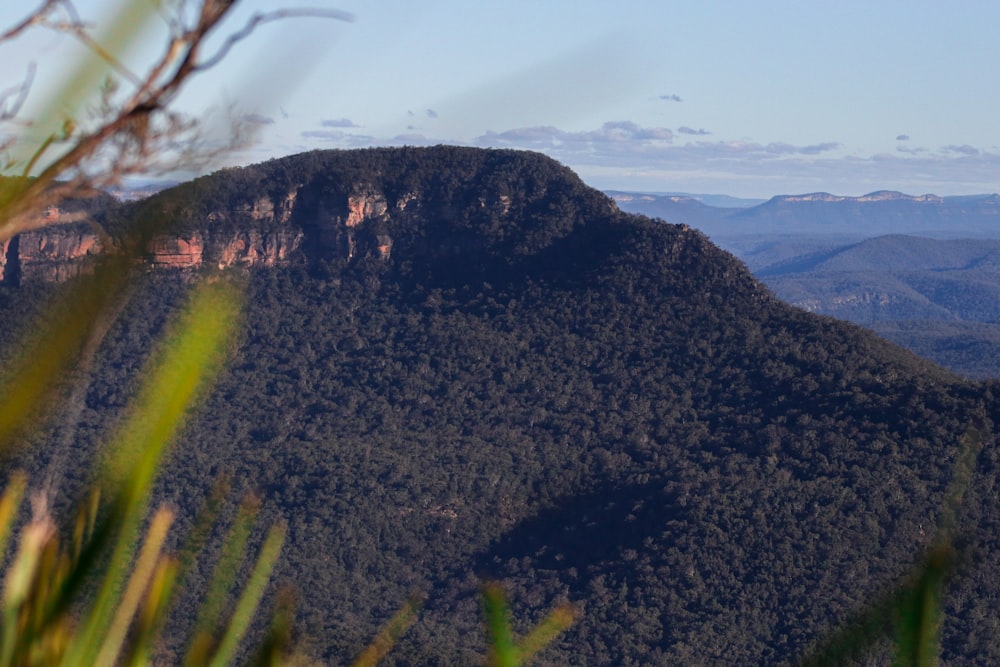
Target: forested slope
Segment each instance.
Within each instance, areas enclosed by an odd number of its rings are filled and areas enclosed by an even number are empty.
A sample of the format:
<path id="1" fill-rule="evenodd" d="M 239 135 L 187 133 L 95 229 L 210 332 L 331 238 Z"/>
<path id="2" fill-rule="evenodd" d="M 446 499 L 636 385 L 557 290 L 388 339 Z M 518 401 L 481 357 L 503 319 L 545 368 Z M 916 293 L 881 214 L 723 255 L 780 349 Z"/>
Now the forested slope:
<path id="1" fill-rule="evenodd" d="M 278 576 L 298 588 L 301 632 L 317 658 L 346 663 L 413 590 L 428 594 L 422 617 L 389 656 L 388 664 L 467 664 L 480 660 L 478 586 L 484 577 L 498 577 L 510 591 L 516 617 L 527 625 L 558 601 L 574 602 L 582 612 L 575 626 L 539 658 L 542 664 L 773 664 L 792 658 L 871 595 L 896 582 L 933 536 L 940 505 L 967 427 L 978 426 L 988 434 L 962 515 L 967 568 L 949 597 L 945 655 L 951 664 L 980 664 L 1000 658 L 992 633 L 997 609 L 997 454 L 990 430 L 998 412 L 993 386 L 969 383 L 852 325 L 802 312 L 779 302 L 736 261 L 693 230 L 623 214 L 561 166 L 536 154 L 440 148 L 309 154 L 199 179 L 104 222 L 121 234 L 130 215 L 164 219 L 221 239 L 247 220 L 245 201 L 297 192 L 293 209 L 262 224 L 301 228 L 305 241 L 283 266 L 246 268 L 247 306 L 243 330 L 217 386 L 189 425 L 163 476 L 161 495 L 189 519 L 219 474 L 260 495 L 266 518 L 288 521 L 290 542 Z M 43 476 L 47 459 L 72 462 L 64 471 L 69 488 L 135 387 L 132 378 L 193 274 L 168 268 L 149 273 L 101 350 L 70 452 L 61 454 L 50 437 L 27 464 Z M 5 332 L 53 286 L 0 290 Z"/>

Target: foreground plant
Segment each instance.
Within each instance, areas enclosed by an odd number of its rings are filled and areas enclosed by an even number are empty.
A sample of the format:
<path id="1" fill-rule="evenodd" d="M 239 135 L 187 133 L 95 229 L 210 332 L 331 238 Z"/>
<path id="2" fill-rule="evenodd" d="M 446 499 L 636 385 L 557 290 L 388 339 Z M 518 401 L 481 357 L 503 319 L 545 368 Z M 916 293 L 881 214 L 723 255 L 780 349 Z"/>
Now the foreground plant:
<path id="1" fill-rule="evenodd" d="M 893 667 L 937 667 L 940 663 L 940 652 L 944 587 L 959 560 L 955 545 L 957 515 L 965 492 L 969 485 L 976 458 L 982 448 L 983 438 L 979 430 L 970 428 L 963 437 L 959 457 L 952 474 L 952 479 L 945 494 L 935 536 L 927 549 L 906 578 L 896 586 L 867 602 L 863 608 L 824 640 L 816 644 L 797 664 L 801 667 L 831 667 L 850 663 L 869 654 L 872 648 L 887 638 L 893 642 Z"/>
<path id="2" fill-rule="evenodd" d="M 20 530 L 19 542 L 4 579 L 0 665 L 58 665 L 73 666 L 146 664 L 155 654 L 167 614 L 191 563 L 163 551 L 175 515 L 168 507 L 159 507 L 144 528 L 158 465 L 187 414 L 216 373 L 239 319 L 240 293 L 229 283 L 219 281 L 196 286 L 186 307 L 145 372 L 139 399 L 112 440 L 99 474 L 100 480 L 64 538 L 43 494 L 32 496 L 32 519 Z M 223 665 L 231 663 L 259 604 L 285 537 L 283 526 L 271 527 L 261 545 L 250 575 L 240 588 L 234 587 L 234 574 L 247 557 L 249 536 L 256 510 L 251 502 L 242 507 L 224 543 L 219 567 L 185 662 L 191 665 Z M 7 547 L 27 485 L 23 475 L 14 475 L 0 501 L 0 546 Z M 286 649 L 275 627 L 260 651 L 263 664 L 276 664 Z M 198 553 L 207 531 L 195 530 L 188 552 Z M 213 523 L 219 502 L 211 503 L 202 522 Z M 238 589 L 231 613 L 224 603 Z"/>
<path id="3" fill-rule="evenodd" d="M 491 667 L 520 667 L 525 664 L 572 624 L 576 615 L 576 609 L 570 604 L 561 605 L 552 611 L 521 639 L 517 640 L 511 627 L 509 606 L 503 589 L 495 581 L 484 585 L 483 596 L 483 604 L 489 638 L 490 652 L 487 663 Z"/>
<path id="4" fill-rule="evenodd" d="M 20 511 L 29 484 L 22 474 L 12 475 L 0 500 L 0 554 L 9 554 L 3 580 L 0 665 L 146 665 L 156 654 L 165 619 L 193 561 L 213 530 L 220 503 L 210 504 L 181 557 L 164 553 L 175 514 L 166 506 L 150 514 L 152 488 L 161 463 L 185 418 L 217 373 L 240 316 L 242 293 L 232 281 L 216 280 L 193 287 L 188 304 L 142 377 L 142 390 L 117 433 L 110 437 L 94 469 L 95 486 L 73 522 L 56 517 L 45 493 L 31 493 L 31 518 Z M 0 249 L 18 234 L 53 222 L 39 213 L 71 196 L 86 196 L 131 174 L 189 165 L 197 155 L 197 125 L 169 108 L 186 82 L 217 63 L 261 23 L 298 16 L 350 19 L 336 10 L 279 9 L 252 16 L 247 24 L 223 39 L 217 52 L 204 54 L 204 46 L 239 3 L 229 0 L 121 0 L 99 30 L 81 18 L 72 0 L 41 0 L 23 21 L 0 34 L 0 43 L 10 43 L 28 30 L 44 29 L 82 41 L 90 56 L 65 65 L 64 82 L 35 118 L 19 117 L 31 90 L 33 68 L 20 86 L 0 93 L 0 124 L 5 138 L 0 147 Z M 85 385 L 86 374 L 106 333 L 134 291 L 134 260 L 151 234 L 165 231 L 154 224 L 138 229 L 92 267 L 92 273 L 65 286 L 50 305 L 50 321 L 26 333 L 17 358 L 0 373 L 0 455 L 8 461 L 24 438 L 38 432 L 72 393 Z M 281 549 L 285 528 L 273 525 L 261 543 L 249 577 L 238 586 L 233 575 L 252 550 L 248 539 L 256 512 L 252 503 L 242 508 L 222 547 L 223 556 L 184 660 L 189 665 L 228 665 L 238 653 L 250 654 L 242 643 Z M 122 57 L 150 25 L 165 21 L 167 40 L 160 55 L 139 72 Z M 258 650 L 256 664 L 277 664 L 287 653 L 289 614 L 279 611 Z"/>

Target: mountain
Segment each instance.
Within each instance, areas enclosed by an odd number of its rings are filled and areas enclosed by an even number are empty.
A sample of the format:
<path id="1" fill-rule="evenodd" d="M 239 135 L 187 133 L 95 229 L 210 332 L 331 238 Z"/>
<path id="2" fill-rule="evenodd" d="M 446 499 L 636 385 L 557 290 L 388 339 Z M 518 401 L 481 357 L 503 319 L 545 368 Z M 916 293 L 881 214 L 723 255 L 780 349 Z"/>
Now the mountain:
<path id="1" fill-rule="evenodd" d="M 896 584 L 931 541 L 967 429 L 978 428 L 985 436 L 957 518 L 964 566 L 950 582 L 944 629 L 944 658 L 956 666 L 1000 659 L 992 628 L 1000 591 L 993 567 L 1000 552 L 996 441 L 997 385 L 970 383 L 852 324 L 811 314 L 781 302 L 738 261 L 697 230 L 624 213 L 564 167 L 539 154 L 437 147 L 315 152 L 214 174 L 96 216 L 112 248 L 140 237 L 146 262 L 136 273 L 136 293 L 103 343 L 69 442 L 45 432 L 24 464 L 34 475 L 82 484 L 87 461 L 134 391 L 135 375 L 194 278 L 223 271 L 246 276 L 247 307 L 232 357 L 164 469 L 159 497 L 178 509 L 178 523 L 189 526 L 215 478 L 225 474 L 235 490 L 255 490 L 267 519 L 287 522 L 289 541 L 277 576 L 297 588 L 300 631 L 312 656 L 331 664 L 350 661 L 414 590 L 428 595 L 420 620 L 391 651 L 385 664 L 469 664 L 483 661 L 478 590 L 483 579 L 497 578 L 509 593 L 519 634 L 557 603 L 571 601 L 581 611 L 576 624 L 538 657 L 538 665 L 775 664 L 795 658 L 880 591 Z M 12 341 L 58 284 L 30 281 L 0 286 L 0 341 Z M 192 611 L 172 620 L 179 629 L 190 623 Z"/>
<path id="2" fill-rule="evenodd" d="M 615 193 L 615 201 L 625 210 L 694 226 L 718 240 L 738 236 L 843 234 L 871 236 L 897 234 L 912 234 L 944 238 L 983 237 L 1000 239 L 1000 194 L 949 197 L 926 195 L 914 196 L 892 191 L 878 191 L 858 197 L 839 196 L 826 193 L 776 196 L 759 205 L 738 209 L 707 206 L 687 197 L 630 193 Z"/>
<path id="3" fill-rule="evenodd" d="M 624 191 L 606 190 L 605 194 L 612 197 L 617 203 L 631 202 L 638 198 L 644 203 L 651 203 L 662 197 L 668 197 L 674 201 L 693 200 L 709 207 L 720 208 L 747 208 L 764 203 L 767 200 L 735 197 L 727 195 L 711 194 L 698 194 L 675 192 L 649 194 L 645 193 L 635 193 Z"/>

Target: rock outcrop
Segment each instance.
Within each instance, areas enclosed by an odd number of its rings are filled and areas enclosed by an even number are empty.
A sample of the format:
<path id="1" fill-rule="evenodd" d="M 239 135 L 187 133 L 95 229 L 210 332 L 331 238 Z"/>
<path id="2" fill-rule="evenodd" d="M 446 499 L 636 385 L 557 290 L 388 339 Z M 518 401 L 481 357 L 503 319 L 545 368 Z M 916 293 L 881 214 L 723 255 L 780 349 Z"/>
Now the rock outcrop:
<path id="1" fill-rule="evenodd" d="M 26 232 L 4 242 L 0 247 L 3 257 L 0 278 L 6 284 L 16 285 L 25 282 L 61 282 L 86 272 L 91 264 L 90 260 L 106 248 L 100 233 L 86 224 L 75 223 L 65 225 L 59 224 Z"/>
<path id="2" fill-rule="evenodd" d="M 552 202 L 584 197 L 586 206 L 619 215 L 611 200 L 587 188 L 569 170 L 546 157 L 512 151 L 489 151 L 440 147 L 432 149 L 383 149 L 318 152 L 210 175 L 132 203 L 118 205 L 111 213 L 90 209 L 90 226 L 46 212 L 47 226 L 10 240 L 2 248 L 0 276 L 8 285 L 28 281 L 62 281 L 85 272 L 89 257 L 113 247 L 126 247 L 132 224 L 159 225 L 138 254 L 149 270 L 195 271 L 201 269 L 275 267 L 295 264 L 332 267 L 393 265 L 399 260 L 408 270 L 446 275 L 456 265 L 479 267 L 503 257 L 527 257 L 567 234 L 578 222 L 573 212 L 564 215 Z"/>
<path id="3" fill-rule="evenodd" d="M 147 246 L 147 260 L 152 268 L 177 268 L 188 269 L 200 267 L 203 263 L 204 247 L 204 242 L 200 234 L 193 234 L 187 237 L 156 236 Z"/>
<path id="4" fill-rule="evenodd" d="M 205 266 L 225 268 L 277 267 L 302 259 L 301 249 L 307 235 L 303 225 L 291 222 L 298 193 L 294 191 L 276 201 L 264 196 L 229 210 L 222 209 L 211 212 L 199 229 L 181 233 L 155 235 L 146 243 L 141 260 L 152 270 L 195 270 Z M 91 259 L 109 245 L 94 228 L 82 223 L 60 224 L 54 219 L 54 223 L 0 242 L 0 283 L 17 286 L 23 282 L 61 282 L 86 272 Z M 393 239 L 387 232 L 375 233 L 368 229 L 373 221 L 386 222 L 389 208 L 384 196 L 368 187 L 339 201 L 327 201 L 321 232 L 313 239 L 329 254 L 351 260 L 360 253 L 389 260 Z M 415 194 L 397 204 L 401 212 Z"/>
<path id="5" fill-rule="evenodd" d="M 273 267 L 289 263 L 301 245 L 304 237 L 302 230 L 298 228 L 289 228 L 285 230 L 267 231 L 252 229 L 236 233 L 227 240 L 216 244 L 211 250 L 209 259 L 220 269 L 230 267 L 251 267 L 256 266 Z"/>

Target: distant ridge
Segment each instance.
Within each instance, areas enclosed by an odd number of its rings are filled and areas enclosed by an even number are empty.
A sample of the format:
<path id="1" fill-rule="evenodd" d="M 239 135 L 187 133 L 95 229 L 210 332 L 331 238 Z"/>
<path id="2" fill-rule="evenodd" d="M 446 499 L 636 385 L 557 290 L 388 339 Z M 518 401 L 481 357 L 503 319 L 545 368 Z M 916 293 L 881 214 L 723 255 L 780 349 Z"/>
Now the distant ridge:
<path id="1" fill-rule="evenodd" d="M 944 197 L 932 194 L 911 195 L 895 191 L 881 190 L 855 197 L 821 192 L 775 196 L 765 202 L 745 208 L 716 207 L 685 196 L 614 192 L 609 193 L 622 210 L 696 227 L 725 246 L 730 238 L 774 234 L 788 235 L 847 234 L 859 239 L 890 234 L 918 234 L 940 238 L 1000 238 L 1000 195 L 994 193 Z"/>
<path id="2" fill-rule="evenodd" d="M 825 192 L 821 192 L 798 195 L 779 195 L 772 198 L 769 202 L 812 202 L 816 201 L 827 202 L 871 202 L 904 201 L 939 203 L 946 202 L 945 198 L 932 194 L 926 194 L 915 196 L 902 193 L 897 191 L 882 190 L 873 192 L 857 197 L 833 195 Z"/>

